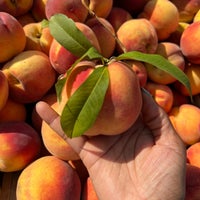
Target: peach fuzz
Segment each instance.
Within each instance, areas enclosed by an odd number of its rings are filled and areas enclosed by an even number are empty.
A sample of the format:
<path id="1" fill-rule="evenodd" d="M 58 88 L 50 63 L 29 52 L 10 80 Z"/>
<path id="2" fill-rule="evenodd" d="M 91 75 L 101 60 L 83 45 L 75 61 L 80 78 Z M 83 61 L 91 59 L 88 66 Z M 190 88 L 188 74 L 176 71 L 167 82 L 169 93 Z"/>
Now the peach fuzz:
<path id="1" fill-rule="evenodd" d="M 42 19 L 46 19 L 46 17 L 45 8 L 47 0 L 34 0 L 33 3 L 32 7 L 30 11 L 34 18 L 37 22 L 44 20 Z"/>
<path id="2" fill-rule="evenodd" d="M 1 46 L 0 63 L 6 62 L 24 50 L 26 42 L 26 39 L 24 31 L 22 25 L 18 22 L 16 18 L 15 18 L 11 15 L 5 12 L 0 12 L 0 36 L 1 34 L 0 40 Z"/>
<path id="3" fill-rule="evenodd" d="M 197 142 L 199 142 L 200 138 L 200 109 L 197 107 L 191 104 L 182 104 L 182 105 L 175 107 L 174 106 L 168 114 L 170 119 L 177 133 L 185 144 L 187 146 L 191 145 Z"/>
<path id="4" fill-rule="evenodd" d="M 18 1 L 2 0 L 4 1 L 0 1 L 0 11 L 8 13 L 13 16 L 15 17 L 20 16 L 30 11 L 32 7 L 33 3 L 33 0 L 22 0 Z"/>
<path id="5" fill-rule="evenodd" d="M 0 70 L 0 92 L 1 90 L 0 97 L 0 111 L 2 110 L 5 105 L 8 98 L 9 92 L 9 87 L 7 79 L 3 72 Z"/>
<path id="6" fill-rule="evenodd" d="M 57 133 L 44 121 L 42 121 L 41 130 L 41 134 L 44 145 L 46 148 L 51 154 L 51 155 L 55 156 L 60 159 L 63 160 L 67 161 L 72 160 L 76 160 L 80 159 L 78 155 L 68 143 Z M 58 112 L 58 104 L 59 103 L 55 102 L 50 106 L 57 112 Z"/>
<path id="7" fill-rule="evenodd" d="M 60 74 L 64 74 L 78 58 L 78 57 L 73 54 L 68 50 L 64 48 L 61 44 L 54 39 L 53 39 L 52 43 L 50 47 L 49 54 L 49 58 L 52 65 L 55 70 Z M 83 23 L 78 22 L 74 22 L 77 27 L 86 37 L 96 49 L 100 52 L 101 52 L 101 49 L 97 38 L 94 32 L 90 27 Z"/>
<path id="8" fill-rule="evenodd" d="M 200 141 L 198 142 L 197 142 L 188 147 L 186 151 L 187 161 L 188 163 L 192 165 L 200 168 Z"/>
<path id="9" fill-rule="evenodd" d="M 0 171 L 7 172 L 11 172 L 21 170 L 25 168 L 25 167 L 36 159 L 40 152 L 41 144 L 41 140 L 38 133 L 28 124 L 25 122 L 20 121 L 22 122 L 4 122 L 0 123 L 0 144 L 1 142 L 0 153 L 1 160 L 0 167 Z"/>
<path id="10" fill-rule="evenodd" d="M 92 181 L 90 177 L 88 177 L 83 188 L 82 196 L 82 200 L 98 200 L 97 194 L 96 194 Z"/>
<path id="11" fill-rule="evenodd" d="M 165 58 L 176 67 L 180 69 L 182 71 L 184 71 L 185 65 L 185 60 L 184 56 L 183 56 L 180 48 L 178 45 L 171 42 L 159 42 L 156 50 L 155 53 L 156 54 L 163 56 Z M 145 62 L 146 71 L 147 69 L 148 78 L 152 81 L 156 83 L 168 85 L 166 84 L 170 84 L 176 81 L 177 79 L 168 73 L 150 64 L 146 63 Z"/>
<path id="12" fill-rule="evenodd" d="M 200 1 L 198 0 L 171 0 L 172 3 L 178 8 L 179 16 L 179 20 L 180 22 L 184 22 L 191 23 L 192 22 L 195 15 L 197 13 L 200 8 Z"/>
<path id="13" fill-rule="evenodd" d="M 147 75 L 147 71 L 145 65 L 144 66 L 143 62 L 132 60 L 125 60 L 127 61 L 123 61 L 127 64 L 131 67 L 131 68 L 136 74 L 139 80 L 140 86 L 140 87 L 144 87 L 146 85 L 148 77 Z"/>
<path id="14" fill-rule="evenodd" d="M 118 7 L 112 7 L 111 11 L 110 12 L 110 13 L 106 19 L 108 20 L 114 29 L 115 31 L 116 32 L 121 25 L 126 21 L 132 19 L 132 17 L 130 13 L 126 10 L 122 8 Z"/>
<path id="15" fill-rule="evenodd" d="M 53 36 L 51 35 L 49 27 L 44 27 L 43 29 L 41 22 L 34 22 L 28 24 L 23 27 L 26 37 L 26 45 L 24 50 L 36 50 L 41 51 L 49 55 L 49 52 L 51 44 L 53 40 Z"/>
<path id="16" fill-rule="evenodd" d="M 0 109 L 0 124 L 1 122 L 18 121 L 24 121 L 25 123 L 26 119 L 27 115 L 28 115 L 27 110 L 25 104 L 17 102 L 14 100 L 10 98 L 8 98 L 5 105 L 1 111 Z"/>
<path id="17" fill-rule="evenodd" d="M 25 51 L 19 54 L 14 58 L 5 64 L 2 69 L 7 78 L 9 85 L 9 90 L 10 96 L 18 102 L 25 103 L 32 103 L 37 101 L 41 99 L 51 88 L 54 84 L 56 80 L 56 73 L 50 63 L 49 58 L 46 54 L 40 51 L 31 50 L 29 51 Z"/>
<path id="18" fill-rule="evenodd" d="M 85 23 L 93 30 L 97 38 L 99 45 L 100 45 L 101 53 L 104 57 L 108 58 L 112 56 L 114 52 L 116 44 L 115 35 L 115 31 L 113 27 L 108 20 L 100 17 L 98 19 L 96 18 L 92 18 L 88 19 Z"/>
<path id="19" fill-rule="evenodd" d="M 131 127 L 138 117 L 140 113 L 142 104 L 142 100 L 139 82 L 137 76 L 133 71 L 127 64 L 123 62 L 111 61 L 108 65 L 108 71 L 110 80 L 109 84 L 104 100 L 102 107 L 98 115 L 96 120 L 92 126 L 83 134 L 88 135 L 97 135 L 101 134 L 106 135 L 114 135 L 122 133 Z M 66 82 L 66 86 L 64 87 L 67 98 L 69 98 L 78 87 L 84 82 L 95 67 L 93 62 L 83 61 L 78 64 L 73 70 L 68 78 Z M 65 103 L 68 100 L 62 98 Z M 64 103 L 61 103 L 62 106 Z"/>
<path id="20" fill-rule="evenodd" d="M 113 4 L 113 0 L 100 0 L 102 1 L 96 0 L 90 0 L 87 4 L 87 0 L 82 1 L 85 2 L 86 6 L 88 3 L 88 7 L 90 11 L 91 13 L 91 11 L 95 13 L 96 16 L 104 18 L 108 18 L 107 17 L 109 14 L 112 8 Z"/>
<path id="21" fill-rule="evenodd" d="M 180 47 L 184 56 L 192 63 L 195 64 L 200 64 L 200 52 L 199 45 L 198 45 L 200 41 L 199 35 L 200 33 L 200 21 L 198 21 L 193 23 L 192 23 L 186 28 L 182 34 L 180 41 Z"/>
<path id="22" fill-rule="evenodd" d="M 88 11 L 86 7 L 82 4 L 82 0 L 71 1 L 73 0 L 67 1 L 63 0 L 59 1 L 59 5 L 57 1 L 58 0 L 48 0 L 46 3 L 45 8 L 45 12 L 47 19 L 50 19 L 50 17 L 56 14 L 61 13 L 65 15 L 70 18 L 76 22 L 84 22 L 86 19 L 88 15 Z"/>
<path id="23" fill-rule="evenodd" d="M 119 28 L 116 34 L 121 44 L 120 47 L 118 44 L 116 48 L 118 53 L 121 53 L 125 51 L 129 52 L 130 51 L 138 51 L 146 53 L 154 53 L 156 50 L 158 44 L 158 40 L 157 35 L 155 29 L 150 22 L 146 19 L 132 19 L 123 23 Z"/>
<path id="24" fill-rule="evenodd" d="M 170 35 L 173 32 L 177 29 L 179 21 L 179 13 L 177 8 L 171 1 L 167 0 L 149 0 L 145 5 L 142 12 L 140 13 L 138 17 L 141 18 L 145 18 L 153 25 L 156 30 L 158 38 L 159 41 L 163 41 L 167 39 Z"/>
<path id="25" fill-rule="evenodd" d="M 173 94 L 171 88 L 167 85 L 160 84 L 151 82 L 148 81 L 145 86 L 144 88 L 149 92 L 160 107 L 164 109 L 167 114 L 170 110 L 171 110 L 173 102 Z"/>
<path id="26" fill-rule="evenodd" d="M 76 171 L 66 162 L 59 159 L 53 156 L 45 156 L 38 159 L 33 162 L 23 170 L 18 179 L 17 184 L 16 191 L 16 195 L 17 199 L 23 200 L 32 199 L 50 199 L 65 200 L 67 199 L 80 200 L 81 191 L 81 187 L 80 180 L 78 176 Z"/>
<path id="27" fill-rule="evenodd" d="M 184 72 L 189 80 L 191 88 L 191 91 L 192 95 L 196 95 L 200 93 L 200 65 L 190 63 L 186 61 L 186 63 L 185 67 Z M 177 81 L 173 83 L 175 89 L 179 91 L 182 94 L 186 96 L 188 96 L 190 95 L 188 90 L 187 89 L 184 85 Z"/>
<path id="28" fill-rule="evenodd" d="M 186 185 L 185 200 L 196 200 L 200 199 L 200 168 L 192 165 L 191 164 L 187 164 L 186 167 Z"/>

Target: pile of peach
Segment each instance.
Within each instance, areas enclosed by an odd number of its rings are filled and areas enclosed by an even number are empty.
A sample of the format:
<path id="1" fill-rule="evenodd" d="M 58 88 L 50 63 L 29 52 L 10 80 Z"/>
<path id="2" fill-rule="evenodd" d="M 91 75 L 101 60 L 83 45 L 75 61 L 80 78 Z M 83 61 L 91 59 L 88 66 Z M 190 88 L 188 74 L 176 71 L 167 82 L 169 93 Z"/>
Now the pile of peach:
<path id="1" fill-rule="evenodd" d="M 114 82 L 112 92 L 117 87 L 124 91 L 129 90 L 123 109 L 124 113 L 121 123 L 117 123 L 116 130 L 108 124 L 109 132 L 123 132 L 127 124 L 133 124 L 140 111 L 141 105 L 140 86 L 148 90 L 155 100 L 167 113 L 175 129 L 185 144 L 187 157 L 186 199 L 200 199 L 199 183 L 200 179 L 200 36 L 200 0 L 111 0 L 94 0 L 86 1 L 76 0 L 72 1 L 62 0 L 58 1 L 54 0 L 23 0 L 12 5 L 9 0 L 0 1 L 0 113 L 0 173 L 21 171 L 17 184 L 16 195 L 18 200 L 27 199 L 40 199 L 45 196 L 45 199 L 80 199 L 97 200 L 86 169 L 78 156 L 69 145 L 40 118 L 35 109 L 36 103 L 41 100 L 46 101 L 60 114 L 64 106 L 58 103 L 55 88 L 55 84 L 58 78 L 65 73 L 78 58 L 56 41 L 51 34 L 48 26 L 42 27 L 42 19 L 48 19 L 55 14 L 62 13 L 74 20 L 77 27 L 103 56 L 107 58 L 126 52 L 133 51 L 161 55 L 185 73 L 190 81 L 193 101 L 191 100 L 188 89 L 172 76 L 150 64 L 137 61 L 126 61 L 125 65 L 129 65 L 134 75 L 130 75 L 129 70 L 117 65 L 110 69 L 110 79 Z M 71 94 L 81 83 L 76 83 L 72 76 L 70 89 Z M 84 68 L 90 69 L 94 62 L 79 63 Z M 101 118 L 105 119 L 100 123 L 107 125 L 109 114 L 104 113 Z M 67 100 L 67 94 L 63 94 L 64 104 Z M 135 88 L 127 87 L 134 82 Z M 133 107 L 139 108 L 132 112 Z M 90 13 L 96 13 L 97 18 Z M 132 102 L 134 92 L 135 101 Z"/>

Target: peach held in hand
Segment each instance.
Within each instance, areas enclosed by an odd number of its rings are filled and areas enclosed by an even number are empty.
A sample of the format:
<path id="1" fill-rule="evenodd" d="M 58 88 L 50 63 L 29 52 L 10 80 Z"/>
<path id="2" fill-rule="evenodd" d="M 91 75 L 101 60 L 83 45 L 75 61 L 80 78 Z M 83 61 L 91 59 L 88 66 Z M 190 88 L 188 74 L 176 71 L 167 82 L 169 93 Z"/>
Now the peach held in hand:
<path id="1" fill-rule="evenodd" d="M 23 103 L 31 103 L 37 101 L 45 95 L 48 91 L 54 84 L 56 79 L 56 73 L 50 63 L 48 56 L 44 53 L 40 51 L 35 51 L 31 50 L 29 51 L 25 51 L 19 54 L 14 58 L 8 62 L 3 66 L 3 71 L 6 76 L 8 80 L 9 86 L 10 96 L 17 101 Z"/>
<path id="2" fill-rule="evenodd" d="M 23 169 L 35 159 L 39 154 L 41 146 L 41 141 L 39 135 L 31 126 L 24 122 L 4 122 L 0 123 L 0 156 L 1 160 L 0 165 L 0 171 L 9 172 L 21 170 Z"/>
<path id="3" fill-rule="evenodd" d="M 80 179 L 77 173 L 68 163 L 57 158 L 53 156 L 45 156 L 38 159 L 33 162 L 23 170 L 18 179 L 16 191 L 16 195 L 18 200 L 25 200 L 29 199 L 36 200 L 50 200 L 48 199 L 57 200 L 80 200 L 81 192 L 81 186 Z"/>
<path id="4" fill-rule="evenodd" d="M 0 52 L 0 63 L 6 62 L 7 61 L 24 50 L 26 42 L 26 38 L 22 25 L 18 22 L 16 18 L 15 18 L 11 15 L 5 12 L 0 12 L 0 45 L 1 43 Z"/>
<path id="5" fill-rule="evenodd" d="M 108 135 L 114 135 L 122 133 L 131 127 L 138 117 L 140 113 L 142 104 L 142 100 L 139 81 L 136 74 L 134 72 L 127 64 L 123 62 L 111 60 L 108 64 L 108 70 L 110 82 L 107 90 L 105 96 L 103 104 L 101 109 L 94 124 L 83 134 L 88 135 L 97 135 L 101 134 Z M 66 89 L 62 92 L 66 95 L 62 97 L 61 107 L 65 104 L 67 100 L 76 90 L 83 83 L 96 67 L 94 62 L 82 61 L 74 68 L 67 80 L 64 89 Z"/>

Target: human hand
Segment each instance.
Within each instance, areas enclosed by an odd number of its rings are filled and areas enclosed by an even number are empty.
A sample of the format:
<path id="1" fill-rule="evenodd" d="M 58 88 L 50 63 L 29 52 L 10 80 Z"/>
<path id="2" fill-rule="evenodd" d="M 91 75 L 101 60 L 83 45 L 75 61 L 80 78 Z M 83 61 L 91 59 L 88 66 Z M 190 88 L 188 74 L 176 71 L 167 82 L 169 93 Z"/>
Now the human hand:
<path id="1" fill-rule="evenodd" d="M 79 155 L 88 171 L 94 186 L 97 195 L 100 200 L 110 199 L 121 200 L 160 200 L 175 200 L 184 199 L 185 193 L 185 173 L 186 169 L 185 146 L 173 128 L 166 113 L 161 109 L 149 95 L 143 92 L 143 105 L 141 115 L 130 129 L 123 134 L 112 136 L 106 136 L 102 135 L 91 137 L 83 136 L 71 139 L 66 136 L 60 125 L 60 117 L 49 105 L 43 102 L 39 102 L 36 107 L 37 111 L 43 120 L 47 122 L 64 140 L 66 140 Z"/>

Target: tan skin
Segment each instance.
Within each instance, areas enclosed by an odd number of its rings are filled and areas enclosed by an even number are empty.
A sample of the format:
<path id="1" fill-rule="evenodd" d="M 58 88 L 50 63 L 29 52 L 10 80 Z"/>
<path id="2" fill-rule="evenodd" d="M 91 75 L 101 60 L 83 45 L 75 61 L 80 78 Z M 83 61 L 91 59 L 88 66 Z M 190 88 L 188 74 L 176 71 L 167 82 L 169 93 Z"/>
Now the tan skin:
<path id="1" fill-rule="evenodd" d="M 79 155 L 87 169 L 92 180 L 99 199 L 104 200 L 110 199 L 121 200 L 179 200 L 184 199 L 185 193 L 185 179 L 186 169 L 185 146 L 174 130 L 166 114 L 154 101 L 147 93 L 142 92 L 143 98 L 143 105 L 140 117 L 128 131 L 122 134 L 113 136 L 104 136 L 102 135 L 89 138 L 85 136 L 83 136 L 72 139 L 67 138 L 60 126 L 60 120 L 59 115 L 44 102 L 39 102 L 36 107 L 37 111 L 41 117 L 45 121 L 60 135 L 70 144 Z"/>

